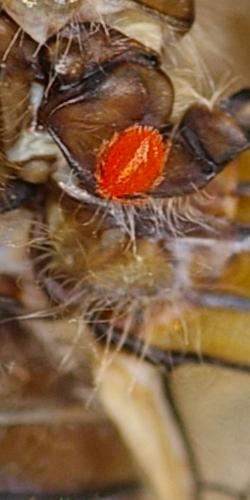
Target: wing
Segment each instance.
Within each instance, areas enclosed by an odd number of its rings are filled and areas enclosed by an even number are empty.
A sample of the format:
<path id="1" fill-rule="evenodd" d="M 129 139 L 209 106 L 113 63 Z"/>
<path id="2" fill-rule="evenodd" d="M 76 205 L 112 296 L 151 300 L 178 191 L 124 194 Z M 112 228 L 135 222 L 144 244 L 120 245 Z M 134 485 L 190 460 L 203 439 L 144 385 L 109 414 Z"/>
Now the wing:
<path id="1" fill-rule="evenodd" d="M 61 3 L 56 0 L 48 0 L 45 2 L 28 2 L 25 0 L 3 0 L 2 5 L 5 10 L 22 29 L 38 42 L 44 43 L 48 37 L 57 32 L 68 23 L 75 20 L 84 22 L 89 21 L 100 21 L 100 18 L 109 25 L 115 26 L 131 33 L 131 28 L 134 24 L 135 31 L 138 31 L 138 37 L 143 36 L 142 31 L 139 25 L 144 23 L 154 29 L 155 24 L 151 18 L 155 17 L 157 22 L 161 22 L 170 26 L 176 35 L 182 35 L 190 29 L 194 18 L 194 9 L 193 0 L 165 0 L 149 1 L 143 2 L 139 0 L 124 1 L 118 0 L 112 3 L 106 0 L 96 1 L 90 3 L 85 0 L 67 0 Z M 155 33 L 158 38 L 157 28 Z"/>

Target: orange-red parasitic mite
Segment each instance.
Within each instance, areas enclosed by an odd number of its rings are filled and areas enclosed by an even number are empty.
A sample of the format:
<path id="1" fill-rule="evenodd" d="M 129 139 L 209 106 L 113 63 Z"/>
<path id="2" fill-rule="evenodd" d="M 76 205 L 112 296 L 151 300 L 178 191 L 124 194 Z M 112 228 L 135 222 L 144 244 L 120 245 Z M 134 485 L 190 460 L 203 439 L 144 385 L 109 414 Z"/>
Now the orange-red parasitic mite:
<path id="1" fill-rule="evenodd" d="M 166 161 L 167 151 L 167 146 L 158 130 L 148 126 L 144 126 L 136 124 L 123 130 L 119 133 L 115 133 L 109 142 L 106 142 L 102 147 L 97 157 L 97 188 L 100 195 L 112 199 L 123 199 L 121 198 L 147 193 L 161 177 L 162 172 Z"/>

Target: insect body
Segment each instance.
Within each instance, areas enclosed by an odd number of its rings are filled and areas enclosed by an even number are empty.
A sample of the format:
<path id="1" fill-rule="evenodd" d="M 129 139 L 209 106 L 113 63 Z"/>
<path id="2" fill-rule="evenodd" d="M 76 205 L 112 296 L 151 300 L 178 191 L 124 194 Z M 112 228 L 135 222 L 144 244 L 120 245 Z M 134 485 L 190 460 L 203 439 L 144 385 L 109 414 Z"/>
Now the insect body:
<path id="1" fill-rule="evenodd" d="M 2 1 L 0 24 L 0 46 L 1 72 L 0 97 L 1 193 L 0 206 L 4 222 L 17 208 L 25 220 L 25 233 L 22 237 L 22 246 L 28 249 L 29 276 L 18 270 L 20 288 L 3 272 L 3 296 L 9 298 L 2 311 L 3 321 L 15 320 L 16 330 L 25 337 L 20 321 L 28 318 L 38 337 L 36 326 L 44 315 L 42 337 L 48 350 L 47 325 L 66 336 L 70 323 L 76 324 L 75 333 L 69 332 L 68 346 L 75 342 L 79 350 L 75 360 L 63 351 L 59 337 L 52 349 L 66 378 L 73 373 L 73 380 L 65 397 L 82 404 L 82 415 L 93 418 L 87 404 L 101 420 L 100 400 L 124 439 L 136 464 L 131 471 L 125 458 L 127 477 L 140 479 L 141 489 L 132 486 L 132 493 L 143 498 L 179 500 L 191 499 L 247 498 L 249 489 L 247 472 L 238 483 L 238 473 L 228 481 L 222 458 L 214 468 L 206 439 L 201 439 L 202 422 L 217 437 L 221 415 L 228 414 L 223 404 L 218 407 L 219 417 L 211 416 L 202 406 L 202 387 L 218 376 L 223 389 L 225 377 L 245 377 L 250 368 L 248 348 L 244 351 L 240 334 L 246 327 L 249 307 L 248 286 L 239 282 L 240 293 L 234 290 L 231 267 L 239 258 L 238 269 L 248 269 L 249 231 L 247 224 L 240 223 L 242 200 L 249 195 L 247 182 L 238 183 L 240 155 L 248 150 L 250 133 L 249 88 L 240 89 L 212 103 L 206 98 L 195 100 L 178 112 L 175 102 L 175 65 L 164 65 L 157 50 L 164 42 L 171 47 L 191 26 L 194 14 L 192 1 L 140 2 L 89 5 L 84 2 L 18 2 Z M 146 45 L 138 27 L 152 22 L 151 33 L 157 33 L 154 50 Z M 212 408 L 216 409 L 222 388 L 208 390 Z M 88 394 L 82 397 L 76 383 L 79 366 L 82 379 L 88 388 Z M 94 493 L 96 487 L 80 476 L 77 484 Z M 24 291 L 35 286 L 34 299 Z M 235 460 L 228 460 L 228 467 L 235 468 Z M 120 445 L 117 455 L 127 455 Z M 68 405 L 62 400 L 62 416 Z M 37 18 L 40 14 L 42 21 L 37 29 Z M 10 328 L 6 337 L 15 335 Z M 234 392 L 228 400 L 236 401 Z M 214 339 L 212 330 L 219 327 Z"/>

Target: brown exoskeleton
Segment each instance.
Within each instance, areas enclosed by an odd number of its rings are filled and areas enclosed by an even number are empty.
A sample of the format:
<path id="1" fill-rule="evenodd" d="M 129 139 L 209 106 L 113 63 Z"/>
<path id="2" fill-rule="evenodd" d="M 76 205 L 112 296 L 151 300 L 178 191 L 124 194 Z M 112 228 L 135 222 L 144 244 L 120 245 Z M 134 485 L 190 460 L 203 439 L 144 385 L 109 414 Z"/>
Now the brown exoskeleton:
<path id="1" fill-rule="evenodd" d="M 193 0 L 114 1 L 2 0 L 0 19 L 0 132 L 2 233 L 15 228 L 4 243 L 1 281 L 3 344 L 16 362 L 14 377 L 6 370 L 10 394 L 18 393 L 18 408 L 38 397 L 38 421 L 43 425 L 56 421 L 81 427 L 83 454 L 90 468 L 89 477 L 81 472 L 84 467 L 80 458 L 69 456 L 69 480 L 52 480 L 20 464 L 20 475 L 4 464 L 2 489 L 64 493 L 80 491 L 80 498 L 104 497 L 173 500 L 234 498 L 248 499 L 248 472 L 243 472 L 239 483 L 238 459 L 217 458 L 232 427 L 242 437 L 245 419 L 224 431 L 221 421 L 230 417 L 230 408 L 248 396 L 247 374 L 250 370 L 248 321 L 249 299 L 249 230 L 244 205 L 249 195 L 249 179 L 239 166 L 240 156 L 250 148 L 250 87 L 238 87 L 218 98 L 188 90 L 188 76 L 185 89 L 185 71 L 178 77 L 178 42 L 195 25 Z M 20 264 L 5 268 L 4 247 L 24 249 Z M 91 448 L 95 442 L 110 462 L 102 481 L 96 461 L 98 453 Z M 215 410 L 228 381 L 231 387 L 236 384 L 235 392 Z M 90 446 L 85 428 L 96 419 Z M 77 448 L 77 438 L 70 437 L 65 446 Z M 26 410 L 21 415 L 27 424 L 34 423 Z M 21 341 L 29 361 L 20 359 Z M 243 446 L 238 453 L 250 460 L 249 452 Z M 97 430 L 104 426 L 107 438 L 101 439 Z M 206 439 L 211 430 L 215 437 L 211 445 Z M 114 455 L 122 462 L 116 471 Z M 3 351 L 4 366 L 11 362 Z M 241 399 L 237 391 L 241 382 L 243 387 Z M 60 411 L 51 403 L 58 398 Z M 179 102 L 185 93 L 187 98 L 180 107 Z M 220 381 L 214 390 L 213 381 L 216 377 Z M 17 255 L 6 259 L 17 263 Z M 227 475 L 227 467 L 237 473 Z M 116 427 L 107 420 L 104 409 Z"/>

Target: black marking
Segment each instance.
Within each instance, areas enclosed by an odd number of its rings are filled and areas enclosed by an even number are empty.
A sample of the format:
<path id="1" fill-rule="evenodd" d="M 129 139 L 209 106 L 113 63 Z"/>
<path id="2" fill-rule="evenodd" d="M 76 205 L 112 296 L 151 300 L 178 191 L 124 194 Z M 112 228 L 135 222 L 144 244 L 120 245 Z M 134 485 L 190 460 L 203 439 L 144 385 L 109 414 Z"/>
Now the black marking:
<path id="1" fill-rule="evenodd" d="M 172 350 L 166 351 L 154 346 L 145 346 L 145 342 L 135 336 L 129 335 L 123 340 L 122 347 L 123 351 L 140 356 L 143 354 L 143 359 L 151 363 L 152 365 L 164 367 L 167 371 L 171 371 L 180 366 L 192 364 L 206 364 L 222 368 L 232 369 L 246 373 L 250 373 L 250 364 L 237 362 L 225 359 L 221 357 L 204 354 L 198 354 L 194 352 L 184 352 Z M 110 345 L 119 345 L 120 341 L 121 341 L 122 331 L 114 328 L 112 331 L 112 335 L 110 335 L 110 325 L 99 321 L 91 325 L 98 340 L 106 343 L 108 338 Z"/>
<path id="2" fill-rule="evenodd" d="M 190 438 L 184 424 L 180 413 L 171 390 L 171 381 L 169 377 L 165 375 L 164 381 L 164 385 L 166 397 L 168 400 L 176 422 L 179 430 L 181 434 L 189 460 L 190 467 L 195 484 L 195 488 L 193 500 L 201 500 L 201 490 L 200 483 L 199 479 L 200 475 L 193 450 L 190 442 Z"/>
<path id="3" fill-rule="evenodd" d="M 20 179 L 16 179 L 9 182 L 1 188 L 0 193 L 0 213 L 4 213 L 24 206 L 32 200 L 34 196 L 37 191 L 37 186 L 26 182 Z"/>

